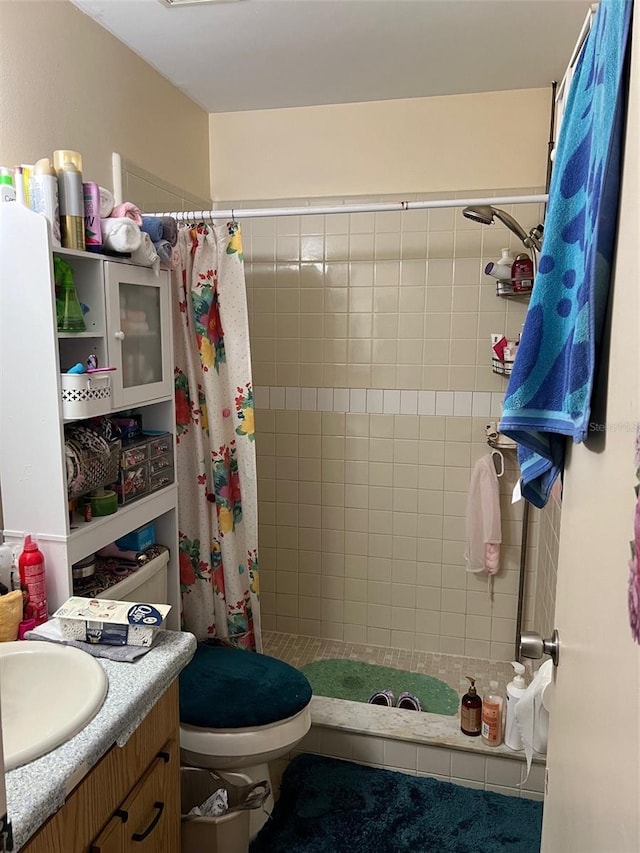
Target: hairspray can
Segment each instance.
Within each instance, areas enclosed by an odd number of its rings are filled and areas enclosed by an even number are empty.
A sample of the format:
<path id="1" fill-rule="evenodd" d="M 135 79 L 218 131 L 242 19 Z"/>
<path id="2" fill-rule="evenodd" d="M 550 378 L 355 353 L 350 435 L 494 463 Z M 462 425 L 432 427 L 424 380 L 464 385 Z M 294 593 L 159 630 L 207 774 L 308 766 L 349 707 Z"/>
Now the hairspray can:
<path id="1" fill-rule="evenodd" d="M 58 249 L 61 245 L 58 187 L 58 182 L 54 168 L 48 158 L 42 158 L 34 164 L 29 185 L 29 205 L 33 211 L 42 214 L 50 221 L 52 246 Z"/>
<path id="2" fill-rule="evenodd" d="M 66 248 L 84 250 L 85 246 L 84 227 L 84 204 L 82 180 L 82 158 L 78 152 L 66 150 L 55 150 L 54 155 L 54 167 L 57 173 L 59 196 L 61 235 L 62 246 Z"/>
<path id="3" fill-rule="evenodd" d="M 102 236 L 100 222 L 100 189 L 97 183 L 91 182 L 83 182 L 85 243 L 87 251 L 98 252 L 102 251 Z"/>

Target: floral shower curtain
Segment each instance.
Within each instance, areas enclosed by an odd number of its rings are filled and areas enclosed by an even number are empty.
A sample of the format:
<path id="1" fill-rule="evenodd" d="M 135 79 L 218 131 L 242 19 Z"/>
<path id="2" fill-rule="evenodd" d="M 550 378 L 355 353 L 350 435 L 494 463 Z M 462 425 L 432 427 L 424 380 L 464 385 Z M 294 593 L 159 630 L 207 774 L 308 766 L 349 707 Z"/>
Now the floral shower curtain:
<path id="1" fill-rule="evenodd" d="M 261 651 L 257 539 L 257 494 L 253 399 L 246 297 L 240 225 L 234 222 L 224 226 L 181 227 L 178 238 L 180 264 L 172 274 L 173 318 L 176 366 L 175 379 L 180 574 L 184 629 L 193 632 L 198 639 L 224 638 L 249 650 Z"/>

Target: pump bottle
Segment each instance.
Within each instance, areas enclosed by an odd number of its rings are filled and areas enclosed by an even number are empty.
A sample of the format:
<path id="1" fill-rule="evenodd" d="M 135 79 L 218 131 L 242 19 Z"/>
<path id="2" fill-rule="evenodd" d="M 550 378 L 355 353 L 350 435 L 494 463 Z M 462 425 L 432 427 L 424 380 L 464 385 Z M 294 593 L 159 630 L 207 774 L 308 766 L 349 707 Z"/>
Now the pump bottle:
<path id="1" fill-rule="evenodd" d="M 518 662 L 511 662 L 515 673 L 514 678 L 507 686 L 506 691 L 506 715 L 505 738 L 505 745 L 514 750 L 519 750 L 523 749 L 523 744 L 519 729 L 517 725 L 515 714 L 515 708 L 519 700 L 526 691 L 526 684 L 523 675 L 525 671 L 524 665 Z"/>
<path id="2" fill-rule="evenodd" d="M 474 677 L 465 676 L 470 682 L 470 686 L 467 693 L 462 697 L 461 704 L 461 730 L 463 734 L 470 736 L 479 736 L 481 732 L 482 698 L 477 693 Z"/>

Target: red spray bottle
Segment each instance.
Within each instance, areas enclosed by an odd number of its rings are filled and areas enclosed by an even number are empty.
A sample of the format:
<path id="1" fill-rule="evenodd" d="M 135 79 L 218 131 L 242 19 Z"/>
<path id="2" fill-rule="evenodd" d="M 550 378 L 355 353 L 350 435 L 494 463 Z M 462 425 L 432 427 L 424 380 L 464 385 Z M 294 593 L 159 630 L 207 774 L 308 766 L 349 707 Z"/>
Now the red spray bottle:
<path id="1" fill-rule="evenodd" d="M 23 549 L 18 561 L 21 588 L 24 600 L 23 620 L 34 619 L 37 626 L 48 620 L 46 587 L 44 563 L 44 557 L 36 542 L 32 540 L 31 535 L 26 535 Z"/>

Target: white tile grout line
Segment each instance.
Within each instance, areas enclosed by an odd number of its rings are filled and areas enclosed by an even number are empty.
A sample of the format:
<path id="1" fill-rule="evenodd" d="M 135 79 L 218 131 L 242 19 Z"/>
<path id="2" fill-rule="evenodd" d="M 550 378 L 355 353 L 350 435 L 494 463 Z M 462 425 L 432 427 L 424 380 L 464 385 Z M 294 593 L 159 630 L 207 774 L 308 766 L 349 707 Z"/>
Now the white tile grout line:
<path id="1" fill-rule="evenodd" d="M 256 409 L 352 413 L 420 415 L 427 416 L 484 417 L 501 418 L 504 396 L 503 392 L 471 391 L 397 390 L 381 389 L 305 388 L 274 386 L 256 386 L 254 390 Z"/>

